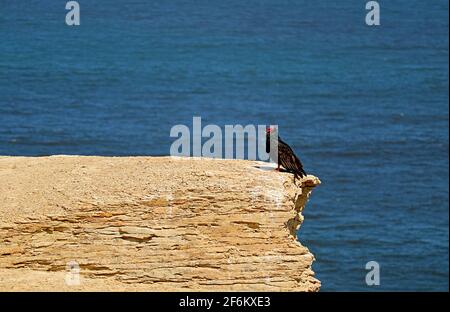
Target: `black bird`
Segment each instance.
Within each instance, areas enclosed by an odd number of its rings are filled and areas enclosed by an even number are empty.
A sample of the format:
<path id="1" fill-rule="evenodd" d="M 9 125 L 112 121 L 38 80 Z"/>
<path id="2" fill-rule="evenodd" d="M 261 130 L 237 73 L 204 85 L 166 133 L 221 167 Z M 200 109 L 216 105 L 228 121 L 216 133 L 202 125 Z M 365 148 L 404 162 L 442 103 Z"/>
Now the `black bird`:
<path id="1" fill-rule="evenodd" d="M 307 175 L 303 168 L 302 164 L 291 148 L 278 136 L 278 133 L 276 128 L 271 127 L 266 129 L 266 151 L 270 156 L 271 159 L 278 165 L 276 170 L 280 171 L 280 166 L 285 167 L 286 171 L 294 174 L 294 178 L 302 178 Z M 278 155 L 276 155 L 276 145 L 278 145 Z"/>

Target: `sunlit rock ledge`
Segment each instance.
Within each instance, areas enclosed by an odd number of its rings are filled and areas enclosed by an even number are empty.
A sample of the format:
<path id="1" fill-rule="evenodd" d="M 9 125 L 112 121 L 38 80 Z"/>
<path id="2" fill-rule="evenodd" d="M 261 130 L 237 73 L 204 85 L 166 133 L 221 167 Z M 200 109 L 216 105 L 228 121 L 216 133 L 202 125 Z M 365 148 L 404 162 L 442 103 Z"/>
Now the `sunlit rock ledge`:
<path id="1" fill-rule="evenodd" d="M 54 290 L 59 291 L 313 291 L 319 291 L 320 285 L 311 268 L 314 257 L 296 238 L 296 232 L 303 220 L 302 211 L 313 187 L 321 183 L 319 179 L 311 175 L 294 183 L 292 174 L 275 172 L 269 163 L 241 160 L 217 160 L 200 158 L 51 156 L 47 157 L 0 157 L 0 291 Z"/>

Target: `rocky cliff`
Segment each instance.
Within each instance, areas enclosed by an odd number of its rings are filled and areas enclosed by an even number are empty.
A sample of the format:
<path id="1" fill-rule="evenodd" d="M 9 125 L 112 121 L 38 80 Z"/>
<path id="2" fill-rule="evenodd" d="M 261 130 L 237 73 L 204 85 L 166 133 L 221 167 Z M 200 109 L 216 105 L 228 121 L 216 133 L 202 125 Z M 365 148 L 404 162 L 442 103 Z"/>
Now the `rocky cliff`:
<path id="1" fill-rule="evenodd" d="M 316 177 L 310 176 L 294 184 L 291 174 L 274 172 L 268 163 L 251 161 L 161 157 L 103 157 L 54 156 L 50 157 L 0 157 L 0 290 L 77 290 L 221 291 L 317 291 L 321 287 L 311 268 L 314 256 L 296 240 L 296 231 L 303 220 L 301 213 L 313 187 L 321 183 Z"/>

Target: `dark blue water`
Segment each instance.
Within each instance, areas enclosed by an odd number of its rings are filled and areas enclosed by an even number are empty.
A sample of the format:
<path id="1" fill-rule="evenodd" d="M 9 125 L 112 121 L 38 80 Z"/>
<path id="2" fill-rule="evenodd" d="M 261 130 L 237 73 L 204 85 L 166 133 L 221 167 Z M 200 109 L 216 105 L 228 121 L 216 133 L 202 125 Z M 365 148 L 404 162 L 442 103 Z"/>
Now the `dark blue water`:
<path id="1" fill-rule="evenodd" d="M 0 155 L 82 154 L 87 155 L 167 155 L 172 141 L 168 133 L 174 124 L 190 124 L 193 116 L 201 116 L 204 123 L 225 124 L 279 124 L 281 136 L 299 153 L 307 171 L 320 177 L 324 184 L 315 191 L 305 213 L 305 221 L 299 233 L 301 240 L 317 257 L 314 268 L 325 290 L 448 290 L 449 113 L 448 108 L 448 1 L 381 1 L 381 27 L 365 26 L 365 1 L 214 1 L 85 1 L 81 0 L 81 27 L 65 26 L 65 1 L 0 1 Z M 369 288 L 365 283 L 365 263 L 372 259 L 381 265 L 381 286 Z"/>

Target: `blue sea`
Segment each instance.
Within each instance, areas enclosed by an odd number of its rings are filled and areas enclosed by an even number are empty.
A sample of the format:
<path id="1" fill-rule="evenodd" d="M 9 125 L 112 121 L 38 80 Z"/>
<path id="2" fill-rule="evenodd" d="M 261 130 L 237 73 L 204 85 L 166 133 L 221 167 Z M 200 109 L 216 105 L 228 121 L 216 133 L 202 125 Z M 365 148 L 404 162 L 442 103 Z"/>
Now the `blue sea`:
<path id="1" fill-rule="evenodd" d="M 39 155 L 63 154 L 102 155 L 168 155 L 173 138 L 168 135 L 175 124 L 192 124 L 192 116 L 200 116 L 204 124 L 278 124 L 282 137 L 300 157 L 307 172 L 319 176 L 323 184 L 315 189 L 304 213 L 305 219 L 298 236 L 317 258 L 313 268 L 322 283 L 322 291 L 449 291 L 449 132 L 448 0 L 426 1 L 380 1 L 381 26 L 366 26 L 366 0 L 327 1 L 285 0 L 208 1 L 80 0 L 81 26 L 65 25 L 66 1 L 42 0 L 12 1 L 0 0 L 0 155 Z M 368 261 L 377 261 L 380 266 L 380 286 L 368 286 L 365 281 Z"/>

